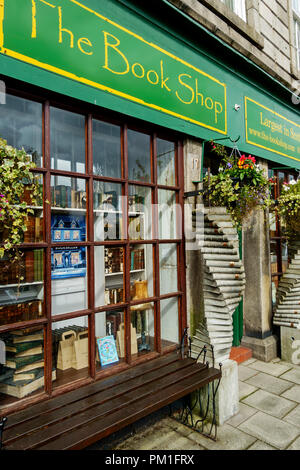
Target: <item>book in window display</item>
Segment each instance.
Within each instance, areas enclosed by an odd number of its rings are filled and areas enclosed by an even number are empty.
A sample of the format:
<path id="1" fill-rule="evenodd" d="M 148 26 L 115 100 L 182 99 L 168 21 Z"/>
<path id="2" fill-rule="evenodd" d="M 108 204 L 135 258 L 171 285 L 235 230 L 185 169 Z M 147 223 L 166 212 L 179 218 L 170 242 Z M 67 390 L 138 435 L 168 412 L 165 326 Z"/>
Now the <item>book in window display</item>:
<path id="1" fill-rule="evenodd" d="M 0 372 L 0 393 L 18 398 L 22 398 L 30 394 L 39 389 L 43 388 L 44 384 L 44 337 L 43 330 L 31 330 L 19 330 L 1 335 L 1 341 L 5 342 L 6 352 L 6 358 L 5 365 Z M 52 374 L 52 380 L 56 380 L 56 371 L 54 367 Z"/>
<path id="2" fill-rule="evenodd" d="M 111 335 L 109 336 L 103 337 L 97 339 L 97 343 L 100 361 L 102 367 L 108 365 L 115 363 L 119 361 L 119 358 L 117 353 L 116 344 L 114 337 Z"/>
<path id="3" fill-rule="evenodd" d="M 84 247 L 58 247 L 51 250 L 51 261 L 52 279 L 61 279 L 73 277 L 85 277 L 86 273 L 86 256 Z M 51 220 L 51 229 L 52 239 L 54 242 L 77 241 L 81 241 L 85 240 L 85 216 L 77 216 L 75 217 L 67 215 L 52 215 Z"/>

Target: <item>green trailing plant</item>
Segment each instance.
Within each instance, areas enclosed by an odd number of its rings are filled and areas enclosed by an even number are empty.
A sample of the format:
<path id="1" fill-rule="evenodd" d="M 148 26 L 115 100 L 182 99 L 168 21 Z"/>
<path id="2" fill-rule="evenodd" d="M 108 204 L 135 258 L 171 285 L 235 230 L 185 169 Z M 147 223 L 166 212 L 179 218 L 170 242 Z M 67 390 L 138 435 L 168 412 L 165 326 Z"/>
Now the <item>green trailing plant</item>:
<path id="1" fill-rule="evenodd" d="M 204 201 L 209 203 L 214 206 L 224 206 L 231 215 L 234 225 L 239 229 L 249 216 L 254 208 L 258 206 L 265 208 L 269 206 L 271 202 L 270 195 L 270 180 L 264 175 L 264 171 L 256 163 L 255 158 L 250 155 L 241 155 L 239 151 L 235 149 L 229 154 L 224 146 L 211 141 L 211 150 L 221 158 L 218 174 L 214 175 L 207 175 L 204 179 Z"/>
<path id="2" fill-rule="evenodd" d="M 26 223 L 29 215 L 35 214 L 31 206 L 41 204 L 42 193 L 38 178 L 31 170 L 37 166 L 32 162 L 30 156 L 26 153 L 24 149 L 19 150 L 7 144 L 5 140 L 0 137 L 0 237 L 1 241 L 0 246 L 0 258 L 7 259 L 6 270 L 14 263 L 17 267 L 17 276 L 21 282 L 23 280 L 19 276 L 20 270 L 18 268 L 22 263 L 22 258 L 23 254 L 19 247 L 20 243 L 24 241 L 24 234 L 27 229 Z"/>
<path id="3" fill-rule="evenodd" d="M 300 237 L 300 180 L 298 179 L 297 181 L 293 180 L 288 183 L 283 184 L 282 190 L 277 202 L 278 212 L 282 219 L 284 226 L 285 226 L 286 236 L 290 238 Z"/>

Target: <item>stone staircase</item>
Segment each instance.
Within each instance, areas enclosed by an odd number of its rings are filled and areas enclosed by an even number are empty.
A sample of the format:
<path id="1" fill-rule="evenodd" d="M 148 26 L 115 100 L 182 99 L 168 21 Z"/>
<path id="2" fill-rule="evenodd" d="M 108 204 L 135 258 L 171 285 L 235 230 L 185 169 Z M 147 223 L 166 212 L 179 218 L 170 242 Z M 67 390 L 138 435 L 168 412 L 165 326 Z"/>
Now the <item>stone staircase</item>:
<path id="1" fill-rule="evenodd" d="M 292 327 L 300 327 L 300 248 L 299 248 L 293 258 L 286 271 L 280 280 L 277 291 L 277 305 L 273 319 L 273 323 L 276 325 Z"/>
<path id="2" fill-rule="evenodd" d="M 229 358 L 233 337 L 232 315 L 241 300 L 245 284 L 245 275 L 243 265 L 239 256 L 239 241 L 237 231 L 233 225 L 230 217 L 225 208 L 220 207 L 204 208 L 204 218 L 195 210 L 193 216 L 194 227 L 196 231 L 196 239 L 203 257 L 203 275 L 204 319 L 197 329 L 192 339 L 192 357 L 197 357 L 203 346 L 207 346 L 206 360 L 211 362 L 213 358 L 210 346 L 213 346 L 215 361 L 222 362 Z"/>

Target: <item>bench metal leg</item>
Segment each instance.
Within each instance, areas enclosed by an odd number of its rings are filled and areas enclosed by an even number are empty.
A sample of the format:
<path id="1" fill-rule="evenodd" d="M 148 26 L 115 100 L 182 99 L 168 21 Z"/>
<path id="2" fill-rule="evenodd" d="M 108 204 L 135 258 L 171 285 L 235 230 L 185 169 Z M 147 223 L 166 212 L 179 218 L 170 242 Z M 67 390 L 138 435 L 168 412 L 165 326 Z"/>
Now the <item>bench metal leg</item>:
<path id="1" fill-rule="evenodd" d="M 181 409 L 172 413 L 171 416 L 178 421 L 183 424 L 213 440 L 217 440 L 216 402 L 215 401 L 221 378 L 217 380 L 217 385 L 214 380 L 206 386 L 207 392 L 205 398 L 200 391 L 204 389 L 198 389 L 195 393 L 193 403 L 191 403 L 191 397 L 189 396 L 184 397 L 181 402 Z M 208 421 L 208 414 L 211 409 L 212 415 Z M 197 414 L 195 414 L 195 410 L 197 410 Z"/>
<path id="2" fill-rule="evenodd" d="M 172 408 L 170 406 L 170 415 L 176 420 L 198 432 L 214 440 L 218 439 L 217 438 L 216 404 L 216 395 L 220 384 L 221 378 L 217 381 L 213 381 L 206 386 L 207 393 L 205 398 L 202 389 L 198 389 L 195 393 L 193 404 L 191 402 L 191 397 L 189 396 L 183 398 L 181 402 L 181 408 L 179 412 L 178 411 L 172 412 Z M 202 362 L 205 364 L 207 352 L 207 348 L 205 345 L 198 355 L 196 361 L 199 362 L 202 355 Z M 215 367 L 214 353 L 214 349 L 212 345 L 210 345 L 213 363 L 211 367 Z M 211 417 L 208 421 L 208 416 L 210 409 L 212 413 Z M 186 335 L 186 329 L 181 343 L 183 344 L 184 338 Z M 220 371 L 223 364 L 219 363 Z M 207 369 L 210 363 L 206 362 Z M 195 410 L 197 410 L 197 415 L 195 414 Z"/>
<path id="3" fill-rule="evenodd" d="M 4 418 L 0 419 L 0 450 L 2 450 L 2 436 L 4 427 L 7 420 L 7 418 L 6 417 L 2 417 Z"/>

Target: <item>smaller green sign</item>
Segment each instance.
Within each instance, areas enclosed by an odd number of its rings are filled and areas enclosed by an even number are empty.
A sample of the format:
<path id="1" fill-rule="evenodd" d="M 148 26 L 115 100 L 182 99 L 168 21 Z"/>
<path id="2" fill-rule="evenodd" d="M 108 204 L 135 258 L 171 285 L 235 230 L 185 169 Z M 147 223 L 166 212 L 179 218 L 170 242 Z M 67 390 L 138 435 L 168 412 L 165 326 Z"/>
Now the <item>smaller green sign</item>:
<path id="1" fill-rule="evenodd" d="M 290 120 L 276 112 L 266 107 L 247 97 L 245 97 L 246 142 L 248 143 L 279 154 L 300 162 L 300 125 Z"/>

